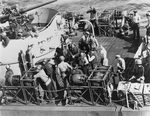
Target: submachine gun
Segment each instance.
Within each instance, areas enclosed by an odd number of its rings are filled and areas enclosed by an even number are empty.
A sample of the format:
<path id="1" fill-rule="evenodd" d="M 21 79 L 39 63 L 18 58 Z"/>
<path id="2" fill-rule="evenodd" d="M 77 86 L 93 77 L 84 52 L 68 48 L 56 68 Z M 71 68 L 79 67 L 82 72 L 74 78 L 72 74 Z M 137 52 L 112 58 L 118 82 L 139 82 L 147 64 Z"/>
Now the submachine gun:
<path id="1" fill-rule="evenodd" d="M 25 13 L 31 10 L 41 7 L 45 5 L 47 5 L 51 3 L 55 2 L 58 0 L 54 0 L 47 2 L 36 6 L 30 7 L 32 8 L 24 9 L 19 9 L 19 6 L 17 5 L 12 6 L 8 8 L 3 8 L 2 15 L 1 17 L 0 15 L 0 23 L 2 24 L 7 22 L 8 20 L 9 26 L 4 29 L 6 32 L 7 36 L 11 39 L 17 39 L 19 35 L 20 36 L 21 36 L 20 34 L 28 32 L 30 29 L 28 25 L 30 25 L 34 18 L 34 15 L 33 14 L 29 14 L 28 17 Z"/>

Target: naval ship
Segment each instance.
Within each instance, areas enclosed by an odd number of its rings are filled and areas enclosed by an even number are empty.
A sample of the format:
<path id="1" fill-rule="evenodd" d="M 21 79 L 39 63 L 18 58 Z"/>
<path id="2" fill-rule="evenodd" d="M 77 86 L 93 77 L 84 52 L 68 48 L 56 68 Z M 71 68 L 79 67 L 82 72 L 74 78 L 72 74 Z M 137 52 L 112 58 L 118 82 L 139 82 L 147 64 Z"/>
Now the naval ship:
<path id="1" fill-rule="evenodd" d="M 73 116 L 77 115 L 82 116 L 127 116 L 125 115 L 131 116 L 135 115 L 144 116 L 148 116 L 150 112 L 149 103 L 150 102 L 149 95 L 150 95 L 149 88 L 149 83 L 142 84 L 136 83 L 131 83 L 124 81 L 119 82 L 118 78 L 114 76 L 114 69 L 116 62 L 115 57 L 118 53 L 125 59 L 127 68 L 124 75 L 128 80 L 132 75 L 132 69 L 133 69 L 135 60 L 142 52 L 144 44 L 142 41 L 138 42 L 132 40 L 129 31 L 129 36 L 118 37 L 114 32 L 117 27 L 117 25 L 113 27 L 109 24 L 113 21 L 122 18 L 118 11 L 118 17 L 112 20 L 109 12 L 107 16 L 110 18 L 107 23 L 103 24 L 99 23 L 99 35 L 94 35 L 100 44 L 104 46 L 108 53 L 109 66 L 98 67 L 93 71 L 91 71 L 91 74 L 86 81 L 87 85 L 70 85 L 67 89 L 69 94 L 67 98 L 70 103 L 65 106 L 57 105 L 42 104 L 36 99 L 34 99 L 33 94 L 29 89 L 35 90 L 34 85 L 26 86 L 23 82 L 32 82 L 32 80 L 27 80 L 23 78 L 30 72 L 30 68 L 36 63 L 44 59 L 53 58 L 57 47 L 61 47 L 61 36 L 65 32 L 57 28 L 56 20 L 58 20 L 60 16 L 59 12 L 53 9 L 45 8 L 38 8 L 40 7 L 56 1 L 54 0 L 41 5 L 17 11 L 17 7 L 11 7 L 11 10 L 15 10 L 14 14 L 8 9 L 6 9 L 6 15 L 2 14 L 0 17 L 0 26 L 3 27 L 1 31 L 8 32 L 7 28 L 10 26 L 10 22 L 16 20 L 21 21 L 21 33 L 23 37 L 19 37 L 20 31 L 20 24 L 14 28 L 16 29 L 14 34 L 7 34 L 10 39 L 5 41 L 1 40 L 0 57 L 0 64 L 1 94 L 1 98 L 0 115 L 5 116 L 14 115 L 31 116 L 44 116 L 48 115 L 57 116 Z M 4 85 L 5 79 L 6 66 L 12 67 L 14 75 L 9 79 L 10 85 L 8 86 Z M 77 36 L 70 35 L 73 41 L 77 43 L 82 36 L 84 32 L 80 30 L 76 30 Z M 98 71 L 103 73 L 103 78 L 96 80 L 91 80 L 94 71 Z M 109 92 L 108 83 L 112 82 L 113 79 L 113 84 L 120 86 L 113 89 L 112 98 L 109 98 Z M 38 30 L 38 35 L 33 36 L 26 33 L 31 30 L 35 25 Z M 145 29 L 140 28 L 141 36 L 145 34 Z M 83 22 L 89 23 L 89 21 L 83 19 L 80 21 L 84 24 Z M 120 99 L 117 95 L 118 91 L 120 91 Z M 20 98 L 19 94 L 17 94 L 21 92 L 23 98 Z M 97 85 L 92 85 L 94 81 Z M 131 89 L 126 90 L 126 86 Z M 15 14 L 17 12 L 20 14 Z"/>

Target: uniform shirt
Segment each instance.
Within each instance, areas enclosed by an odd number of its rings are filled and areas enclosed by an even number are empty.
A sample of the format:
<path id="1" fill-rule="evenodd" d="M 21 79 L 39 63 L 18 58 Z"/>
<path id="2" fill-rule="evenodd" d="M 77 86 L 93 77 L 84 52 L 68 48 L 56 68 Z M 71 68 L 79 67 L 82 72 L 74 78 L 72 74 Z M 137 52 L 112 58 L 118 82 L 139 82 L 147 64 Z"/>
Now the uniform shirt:
<path id="1" fill-rule="evenodd" d="M 58 73 L 60 76 L 62 72 L 63 73 L 66 72 L 69 68 L 72 69 L 72 67 L 66 62 L 62 61 L 62 62 L 58 64 Z"/>
<path id="2" fill-rule="evenodd" d="M 150 36 L 145 35 L 144 40 L 146 44 L 150 46 Z"/>
<path id="3" fill-rule="evenodd" d="M 135 66 L 133 74 L 137 79 L 143 76 L 144 76 L 144 67 L 142 66 L 138 67 L 140 66 Z"/>
<path id="4" fill-rule="evenodd" d="M 45 73 L 49 76 L 51 76 L 53 72 L 53 70 L 52 63 L 51 65 L 48 61 L 45 65 L 44 63 L 44 69 Z M 52 76 L 51 78 L 53 78 Z"/>
<path id="5" fill-rule="evenodd" d="M 90 14 L 90 20 L 92 20 L 96 19 L 96 13 L 91 12 L 93 13 Z"/>
<path id="6" fill-rule="evenodd" d="M 125 65 L 125 60 L 123 58 L 119 58 L 117 61 L 117 66 L 120 70 L 121 69 L 125 70 L 126 66 Z"/>
<path id="7" fill-rule="evenodd" d="M 140 23 L 141 19 L 139 14 L 135 13 L 137 14 L 133 15 L 133 22 L 138 23 Z"/>
<path id="8" fill-rule="evenodd" d="M 56 24 L 58 29 L 61 29 L 62 20 L 62 16 L 60 15 L 59 14 L 56 18 Z"/>
<path id="9" fill-rule="evenodd" d="M 103 60 L 103 64 L 101 65 L 105 66 L 108 66 L 108 58 L 106 56 Z"/>
<path id="10" fill-rule="evenodd" d="M 91 45 L 92 49 L 97 49 L 99 46 L 99 44 L 96 38 L 92 36 L 90 37 Z"/>
<path id="11" fill-rule="evenodd" d="M 92 20 L 96 19 L 96 9 L 91 9 L 93 10 L 90 14 L 90 20 Z"/>
<path id="12" fill-rule="evenodd" d="M 102 45 L 100 53 L 101 58 L 107 58 L 107 51 L 106 50 Z"/>
<path id="13" fill-rule="evenodd" d="M 146 50 L 142 52 L 143 59 L 144 58 L 145 58 L 148 64 L 148 68 L 150 69 L 150 50 L 148 49 L 146 49 Z"/>
<path id="14" fill-rule="evenodd" d="M 48 78 L 49 79 L 44 70 L 42 69 L 35 75 L 34 76 L 35 79 L 40 78 L 42 78 L 40 79 L 44 82 L 47 82 Z"/>

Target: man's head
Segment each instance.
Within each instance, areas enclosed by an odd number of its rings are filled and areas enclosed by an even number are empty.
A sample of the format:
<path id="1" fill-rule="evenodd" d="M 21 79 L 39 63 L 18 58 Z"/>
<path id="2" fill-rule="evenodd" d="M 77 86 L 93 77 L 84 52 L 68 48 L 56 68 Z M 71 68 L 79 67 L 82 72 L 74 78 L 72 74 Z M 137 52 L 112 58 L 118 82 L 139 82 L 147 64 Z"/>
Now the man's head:
<path id="1" fill-rule="evenodd" d="M 85 34 L 85 36 L 89 36 L 90 35 L 89 31 L 86 31 Z"/>
<path id="2" fill-rule="evenodd" d="M 137 11 L 138 10 L 134 10 L 133 12 L 135 16 L 137 12 Z"/>
<path id="3" fill-rule="evenodd" d="M 44 59 L 42 63 L 45 64 L 47 63 L 47 59 Z"/>
<path id="4" fill-rule="evenodd" d="M 120 55 L 116 55 L 116 59 L 120 59 L 122 57 Z"/>
<path id="5" fill-rule="evenodd" d="M 37 64 L 36 67 L 36 71 L 38 72 L 42 69 L 42 65 L 41 64 Z"/>
<path id="6" fill-rule="evenodd" d="M 65 59 L 65 57 L 63 56 L 58 57 L 60 58 L 60 61 L 64 61 Z"/>
<path id="7" fill-rule="evenodd" d="M 10 65 L 9 64 L 7 65 L 6 66 L 7 71 L 9 68 L 10 70 Z"/>
<path id="8" fill-rule="evenodd" d="M 142 65 L 142 61 L 143 60 L 139 59 L 135 62 L 137 65 Z"/>
<path id="9" fill-rule="evenodd" d="M 32 32 L 36 32 L 37 31 L 37 27 L 34 25 L 32 28 Z"/>

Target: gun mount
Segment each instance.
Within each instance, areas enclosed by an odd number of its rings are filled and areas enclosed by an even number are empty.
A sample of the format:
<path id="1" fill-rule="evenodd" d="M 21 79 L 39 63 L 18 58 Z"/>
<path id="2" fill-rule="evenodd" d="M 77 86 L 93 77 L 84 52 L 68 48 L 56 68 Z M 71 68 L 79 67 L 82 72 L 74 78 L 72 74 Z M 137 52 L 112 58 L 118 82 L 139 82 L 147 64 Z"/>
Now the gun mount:
<path id="1" fill-rule="evenodd" d="M 53 0 L 45 3 L 43 3 L 39 5 L 35 6 L 25 9 L 19 9 L 19 6 L 17 5 L 12 6 L 8 8 L 3 8 L 2 15 L 1 17 L 0 15 L 0 23 L 6 23 L 8 20 L 9 26 L 5 28 L 6 32 L 6 33 L 9 38 L 12 39 L 21 38 L 19 37 L 18 36 L 18 32 L 20 35 L 20 31 L 21 33 L 25 33 L 29 31 L 30 31 L 30 27 L 29 26 L 34 19 L 34 15 L 32 14 L 30 14 L 26 15 L 25 13 L 32 10 L 36 9 L 49 4 L 57 1 L 58 0 Z"/>
<path id="2" fill-rule="evenodd" d="M 17 7 L 16 9 L 17 5 L 13 6 L 10 8 L 2 9 L 4 10 L 2 14 L 4 14 L 4 16 L 1 16 L 0 19 L 0 23 L 6 23 L 4 22 L 9 21 L 9 17 L 12 15 L 14 15 L 12 11 L 13 10 L 15 9 L 17 13 L 18 12 L 18 15 L 21 14 L 25 13 L 34 9 L 44 6 L 57 1 L 58 0 L 53 0 L 48 2 L 35 6 L 34 6 L 30 8 L 18 11 L 17 11 Z M 16 13 L 15 15 L 17 15 Z"/>

